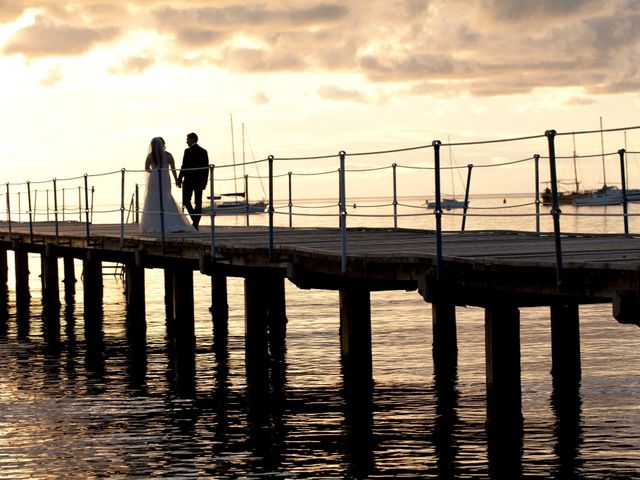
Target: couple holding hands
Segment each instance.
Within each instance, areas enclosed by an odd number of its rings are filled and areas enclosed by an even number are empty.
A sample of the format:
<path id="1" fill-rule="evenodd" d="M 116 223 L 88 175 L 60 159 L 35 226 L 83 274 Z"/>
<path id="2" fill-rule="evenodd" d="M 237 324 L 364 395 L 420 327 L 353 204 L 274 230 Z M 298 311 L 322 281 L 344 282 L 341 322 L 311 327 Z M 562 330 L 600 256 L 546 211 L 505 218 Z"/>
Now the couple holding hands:
<path id="1" fill-rule="evenodd" d="M 162 219 L 164 215 L 164 229 L 165 233 L 176 232 L 192 232 L 197 230 L 202 216 L 202 193 L 207 184 L 209 173 L 208 169 L 209 163 L 208 154 L 206 150 L 198 145 L 198 136 L 194 133 L 188 133 L 186 141 L 188 147 L 184 152 L 180 173 L 176 174 L 175 162 L 173 156 L 165 150 L 165 143 L 162 137 L 155 137 L 151 140 L 149 153 L 145 163 L 145 169 L 148 173 L 140 225 L 141 233 L 162 232 Z M 187 210 L 192 220 L 192 225 L 176 203 L 171 194 L 171 182 L 168 171 L 171 171 L 177 187 L 182 189 L 182 203 Z"/>

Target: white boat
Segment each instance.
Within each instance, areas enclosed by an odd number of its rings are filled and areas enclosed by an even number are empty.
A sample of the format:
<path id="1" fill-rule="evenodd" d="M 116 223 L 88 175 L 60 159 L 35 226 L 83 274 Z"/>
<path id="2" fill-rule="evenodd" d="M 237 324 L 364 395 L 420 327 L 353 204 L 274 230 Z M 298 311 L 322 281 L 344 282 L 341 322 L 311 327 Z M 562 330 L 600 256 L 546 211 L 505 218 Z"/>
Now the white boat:
<path id="1" fill-rule="evenodd" d="M 577 197 L 572 200 L 572 204 L 576 206 L 592 206 L 615 205 L 619 205 L 623 203 L 623 195 L 622 190 L 615 186 L 608 186 L 606 185 L 601 188 L 584 195 Z M 640 189 L 628 189 L 626 192 L 627 201 L 640 201 Z"/>
<path id="2" fill-rule="evenodd" d="M 253 201 L 248 201 L 248 176 L 244 171 L 246 163 L 245 158 L 245 127 L 243 122 L 242 127 L 242 160 L 244 184 L 244 191 L 238 191 L 237 181 L 236 183 L 237 176 L 235 172 L 236 168 L 235 142 L 234 137 L 233 118 L 230 114 L 231 137 L 235 191 L 232 193 L 225 193 L 215 196 L 212 203 L 203 207 L 203 211 L 207 214 L 214 213 L 217 215 L 239 215 L 263 213 L 267 210 L 267 203 L 265 200 Z M 263 193 L 266 193 L 263 185 Z M 211 202 L 212 197 L 208 197 Z M 255 157 L 253 162 L 255 165 Z"/>
<path id="3" fill-rule="evenodd" d="M 230 193 L 215 197 L 213 204 L 213 212 L 217 215 L 236 215 L 260 213 L 264 213 L 267 209 L 267 203 L 265 200 L 253 201 L 247 201 L 244 199 L 236 199 L 224 200 L 225 197 L 244 197 L 244 193 Z M 211 204 L 203 207 L 203 210 L 209 215 L 211 212 Z"/>
<path id="4" fill-rule="evenodd" d="M 441 208 L 447 210 L 465 208 L 466 206 L 464 201 L 456 199 L 455 194 L 455 184 L 453 174 L 453 169 L 450 173 L 451 186 L 453 194 L 451 197 L 442 197 L 440 202 Z M 455 166 L 455 161 L 453 157 L 451 148 L 449 145 L 448 149 L 450 170 Z M 427 208 L 432 209 L 436 209 L 436 201 L 434 200 L 432 201 L 426 201 L 425 203 Z M 447 139 L 447 143 L 450 143 L 450 139 L 448 135 Z"/>
<path id="5" fill-rule="evenodd" d="M 454 198 L 441 198 L 441 208 L 447 210 L 465 208 L 465 202 L 461 200 L 458 200 Z M 432 201 L 426 201 L 426 207 L 432 209 L 436 209 L 436 200 Z"/>

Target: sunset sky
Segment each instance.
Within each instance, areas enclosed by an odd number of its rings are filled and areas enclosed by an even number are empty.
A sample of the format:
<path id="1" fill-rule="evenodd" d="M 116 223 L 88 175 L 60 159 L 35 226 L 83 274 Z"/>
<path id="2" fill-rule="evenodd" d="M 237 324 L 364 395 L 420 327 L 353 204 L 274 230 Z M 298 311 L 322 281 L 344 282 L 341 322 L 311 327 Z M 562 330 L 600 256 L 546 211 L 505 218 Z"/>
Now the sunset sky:
<path id="1" fill-rule="evenodd" d="M 249 158 L 309 156 L 429 145 L 434 138 L 459 142 L 541 134 L 548 129 L 575 131 L 597 129 L 602 116 L 606 128 L 639 125 L 640 0 L 354 0 L 341 2 L 317 1 L 216 1 L 0 0 L 0 66 L 2 74 L 0 161 L 3 167 L 3 181 L 35 180 L 142 167 L 151 137 L 162 136 L 180 164 L 186 133 L 196 131 L 215 164 L 231 163 L 230 114 L 236 124 L 236 156 L 240 158 L 240 123 L 246 124 Z M 525 147 L 501 146 L 478 153 L 456 148 L 453 155 L 459 163 L 511 161 L 545 149 L 546 140 Z M 476 190 L 531 191 L 531 180 L 503 169 L 490 184 L 483 180 Z M 352 157 L 353 165 L 431 164 L 430 150 L 402 157 Z M 308 171 L 338 167 L 333 161 L 288 163 L 282 170 Z M 577 138 L 577 153 L 599 153 L 600 138 Z M 624 146 L 621 134 L 605 137 L 605 150 L 614 151 Z M 640 132 L 628 132 L 629 150 L 640 150 Z M 597 176 L 583 181 L 598 184 Z"/>

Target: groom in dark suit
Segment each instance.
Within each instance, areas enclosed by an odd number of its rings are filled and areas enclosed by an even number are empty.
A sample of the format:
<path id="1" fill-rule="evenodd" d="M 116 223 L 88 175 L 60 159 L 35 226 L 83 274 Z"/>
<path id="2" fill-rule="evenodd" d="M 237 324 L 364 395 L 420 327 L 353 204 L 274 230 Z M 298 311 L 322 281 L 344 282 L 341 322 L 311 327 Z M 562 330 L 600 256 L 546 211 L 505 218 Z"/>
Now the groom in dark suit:
<path id="1" fill-rule="evenodd" d="M 209 163 L 207 151 L 198 145 L 198 136 L 194 133 L 188 133 L 186 140 L 188 147 L 184 152 L 183 160 L 177 182 L 177 186 L 182 189 L 182 201 L 184 206 L 187 210 L 191 217 L 194 228 L 198 229 L 202 213 L 202 193 L 207 184 L 209 174 L 208 169 Z M 191 198 L 193 195 L 194 205 L 191 204 Z"/>

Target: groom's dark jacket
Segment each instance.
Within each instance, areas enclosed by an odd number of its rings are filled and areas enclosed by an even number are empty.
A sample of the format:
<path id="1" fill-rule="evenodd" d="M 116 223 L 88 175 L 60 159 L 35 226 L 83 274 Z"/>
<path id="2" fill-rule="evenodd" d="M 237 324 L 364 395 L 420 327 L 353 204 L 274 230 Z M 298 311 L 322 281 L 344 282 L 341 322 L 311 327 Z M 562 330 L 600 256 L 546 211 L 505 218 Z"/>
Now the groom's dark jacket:
<path id="1" fill-rule="evenodd" d="M 196 189 L 202 190 L 206 187 L 209 175 L 208 168 L 209 163 L 207 151 L 196 143 L 184 150 L 183 160 L 179 175 L 180 180 Z"/>

